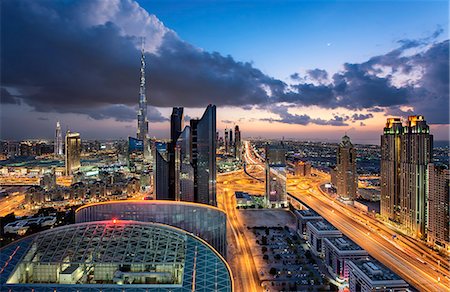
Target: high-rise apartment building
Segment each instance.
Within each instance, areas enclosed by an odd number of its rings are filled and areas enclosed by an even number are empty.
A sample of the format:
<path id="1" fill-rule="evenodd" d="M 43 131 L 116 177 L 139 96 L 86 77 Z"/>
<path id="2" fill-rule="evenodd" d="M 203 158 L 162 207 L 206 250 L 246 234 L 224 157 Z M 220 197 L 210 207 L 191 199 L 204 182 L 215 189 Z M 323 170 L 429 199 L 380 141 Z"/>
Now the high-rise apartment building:
<path id="1" fill-rule="evenodd" d="M 208 105 L 208 106 L 201 119 L 193 119 L 190 121 L 191 135 L 191 141 L 190 145 L 191 151 L 191 162 L 194 169 L 194 201 L 197 202 L 217 206 L 216 195 L 216 112 L 216 105 Z"/>
<path id="2" fill-rule="evenodd" d="M 436 247 L 446 250 L 450 250 L 450 215 L 449 213 L 450 191 L 449 187 L 450 183 L 449 179 L 450 171 L 444 166 L 436 166 L 431 163 L 428 166 L 428 186 L 427 190 L 428 202 L 428 216 L 427 239 L 428 243 Z"/>
<path id="3" fill-rule="evenodd" d="M 426 191 L 427 187 L 427 170 L 428 164 L 432 161 L 433 149 L 433 136 L 430 135 L 429 128 L 423 116 L 418 115 L 409 117 L 406 125 L 403 128 L 400 119 L 389 119 L 384 129 L 384 133 L 381 138 L 381 216 L 400 223 L 407 232 L 415 235 L 421 238 L 425 238 L 428 215 L 428 200 Z"/>
<path id="4" fill-rule="evenodd" d="M 399 220 L 400 200 L 400 164 L 401 142 L 401 138 L 403 131 L 402 123 L 400 118 L 388 118 L 381 139 L 381 198 L 380 203 L 381 215 L 385 218 L 396 222 Z"/>
<path id="5" fill-rule="evenodd" d="M 63 145 L 61 129 L 60 123 L 61 122 L 57 121 L 56 126 L 55 137 L 54 150 L 54 154 L 58 156 L 60 156 L 64 155 L 63 149 Z"/>
<path id="6" fill-rule="evenodd" d="M 286 178 L 286 151 L 283 144 L 267 144 L 265 148 L 266 164 L 266 191 L 265 198 L 267 207 L 272 208 L 287 207 Z"/>
<path id="7" fill-rule="evenodd" d="M 428 163 L 432 162 L 433 142 L 433 137 L 429 133 L 429 128 L 423 116 L 410 116 L 404 129 L 401 139 L 400 172 L 400 222 L 409 232 L 416 235 L 420 238 L 425 238 L 427 219 L 427 197 L 426 193 L 427 183 L 427 171 Z"/>
<path id="8" fill-rule="evenodd" d="M 80 162 L 81 150 L 81 141 L 80 134 L 78 133 L 67 131 L 65 139 L 65 169 L 66 175 L 71 175 L 80 168 L 81 164 Z"/>
<path id="9" fill-rule="evenodd" d="M 357 191 L 357 185 L 358 181 L 356 169 L 356 150 L 347 135 L 344 135 L 338 147 L 337 154 L 336 177 L 336 184 L 337 194 L 342 198 L 346 200 L 352 200 L 356 199 Z"/>
<path id="10" fill-rule="evenodd" d="M 228 128 L 225 129 L 224 142 L 225 154 L 228 154 L 229 152 L 230 143 L 228 142 L 230 141 L 229 138 L 229 132 Z"/>

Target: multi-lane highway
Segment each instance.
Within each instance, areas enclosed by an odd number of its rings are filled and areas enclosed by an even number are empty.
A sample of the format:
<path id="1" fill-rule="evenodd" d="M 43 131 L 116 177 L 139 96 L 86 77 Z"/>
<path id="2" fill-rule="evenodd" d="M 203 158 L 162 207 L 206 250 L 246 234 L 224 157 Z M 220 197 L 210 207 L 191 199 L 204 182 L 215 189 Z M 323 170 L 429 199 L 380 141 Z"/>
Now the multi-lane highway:
<path id="1" fill-rule="evenodd" d="M 414 286 L 422 291 L 448 291 L 449 285 L 449 271 L 443 263 L 444 259 L 440 262 L 437 261 L 440 257 L 430 250 L 424 258 L 423 253 L 428 249 L 420 244 L 416 245 L 410 240 L 400 236 L 399 239 L 394 239 L 390 236 L 395 233 L 382 223 L 375 219 L 360 213 L 352 207 L 344 205 L 332 199 L 320 190 L 320 185 L 329 179 L 325 173 L 315 171 L 316 177 L 305 179 L 288 179 L 288 190 L 292 196 L 299 199 L 317 212 L 363 248 L 367 250 L 369 254 L 397 273 Z M 246 143 L 246 158 L 249 164 L 260 165 L 259 169 L 257 168 L 247 169 L 252 176 L 261 176 L 263 167 L 261 161 L 251 154 L 249 143 Z"/>

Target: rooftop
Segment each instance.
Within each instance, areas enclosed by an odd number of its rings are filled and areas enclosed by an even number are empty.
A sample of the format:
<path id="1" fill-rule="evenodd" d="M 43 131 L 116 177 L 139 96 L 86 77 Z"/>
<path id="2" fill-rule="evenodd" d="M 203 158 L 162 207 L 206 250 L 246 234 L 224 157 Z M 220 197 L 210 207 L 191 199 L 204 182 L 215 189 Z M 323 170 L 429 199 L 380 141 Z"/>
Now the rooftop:
<path id="1" fill-rule="evenodd" d="M 87 288 L 111 288 L 111 291 L 124 291 L 130 289 L 143 288 L 149 291 L 182 291 L 194 289 L 207 290 L 231 291 L 232 283 L 231 272 L 225 261 L 214 249 L 201 239 L 183 230 L 162 224 L 120 220 L 111 220 L 67 225 L 38 233 L 15 242 L 0 250 L 0 285 L 4 287 L 31 288 L 44 285 L 47 289 L 60 291 L 63 287 L 80 289 Z"/>
<path id="2" fill-rule="evenodd" d="M 327 239 L 337 250 L 344 251 L 363 251 L 363 249 L 358 245 L 348 238 L 344 236 L 343 237 L 333 238 L 327 238 Z"/>
<path id="3" fill-rule="evenodd" d="M 372 258 L 365 258 L 367 259 L 355 260 L 351 261 L 357 268 L 373 281 L 396 281 L 403 279 L 389 269 L 376 260 Z"/>
<path id="4" fill-rule="evenodd" d="M 302 217 L 321 217 L 320 215 L 313 210 L 311 209 L 305 209 L 303 210 L 296 210 L 295 212 L 301 216 Z"/>
<path id="5" fill-rule="evenodd" d="M 332 225 L 328 222 L 324 220 L 323 221 L 319 221 L 309 222 L 308 223 L 312 224 L 314 228 L 320 231 L 332 231 L 336 230 L 337 232 L 337 229 Z"/>

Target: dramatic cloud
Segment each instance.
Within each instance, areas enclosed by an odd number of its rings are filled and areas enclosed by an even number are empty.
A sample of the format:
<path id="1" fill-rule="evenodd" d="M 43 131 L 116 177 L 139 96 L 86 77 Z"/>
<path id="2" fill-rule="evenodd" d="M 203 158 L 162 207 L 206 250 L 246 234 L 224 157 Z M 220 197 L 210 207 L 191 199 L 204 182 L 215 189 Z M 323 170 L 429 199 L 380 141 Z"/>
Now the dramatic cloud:
<path id="1" fill-rule="evenodd" d="M 341 117 L 336 115 L 332 118 L 334 119 L 326 120 L 318 118 L 316 119 L 312 118 L 308 115 L 304 114 L 302 115 L 292 114 L 287 111 L 289 107 L 281 105 L 279 106 L 271 106 L 270 111 L 278 115 L 280 119 L 266 118 L 261 119 L 261 121 L 276 122 L 290 124 L 306 125 L 311 124 L 321 125 L 344 126 L 349 125 L 344 122 L 348 119 L 345 117 Z"/>
<path id="2" fill-rule="evenodd" d="M 351 118 L 352 118 L 352 120 L 356 121 L 361 120 L 365 120 L 373 117 L 373 114 L 369 113 L 370 114 L 355 114 L 357 113 L 353 114 Z"/>
<path id="3" fill-rule="evenodd" d="M 223 56 L 216 52 L 206 52 L 183 41 L 174 32 L 163 25 L 156 16 L 150 14 L 132 0 L 110 0 L 52 1 L 8 0 L 2 2 L 1 17 L 1 102 L 11 104 L 25 103 L 40 112 L 77 113 L 87 114 L 94 119 L 104 119 L 113 118 L 120 121 L 128 121 L 136 118 L 135 107 L 138 97 L 141 36 L 145 36 L 147 85 L 149 102 L 152 106 L 163 107 L 179 106 L 192 107 L 204 107 L 210 103 L 220 106 L 238 106 L 245 109 L 264 108 L 281 117 L 278 122 L 304 125 L 309 123 L 340 126 L 347 125 L 348 118 L 335 115 L 331 120 L 315 119 L 305 115 L 290 114 L 285 107 L 314 106 L 328 109 L 343 108 L 354 111 L 383 112 L 405 115 L 410 113 L 401 110 L 406 104 L 415 113 L 424 114 L 430 123 L 448 123 L 449 93 L 449 41 L 435 43 L 435 39 L 443 30 L 439 30 L 430 37 L 418 40 L 401 40 L 395 50 L 357 64 L 346 63 L 340 72 L 332 74 L 320 69 L 307 70 L 304 77 L 297 73 L 291 75 L 291 85 L 266 75 L 249 63 L 236 61 L 230 56 Z M 149 117 L 151 121 L 166 121 L 156 109 L 149 106 Z M 352 121 L 370 119 L 372 114 L 352 116 Z"/>

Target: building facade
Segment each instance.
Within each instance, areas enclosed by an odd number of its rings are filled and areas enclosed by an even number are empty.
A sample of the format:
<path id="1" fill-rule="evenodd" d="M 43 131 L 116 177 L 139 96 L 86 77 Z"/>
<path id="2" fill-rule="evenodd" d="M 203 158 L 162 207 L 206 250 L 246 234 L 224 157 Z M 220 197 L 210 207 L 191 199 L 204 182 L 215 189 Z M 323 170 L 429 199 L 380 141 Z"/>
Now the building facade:
<path id="1" fill-rule="evenodd" d="M 66 175 L 71 175 L 79 169 L 81 165 L 80 161 L 81 151 L 81 141 L 80 134 L 78 133 L 67 131 L 65 139 L 65 169 Z"/>
<path id="2" fill-rule="evenodd" d="M 443 166 L 436 166 L 431 163 L 428 166 L 428 186 L 427 190 L 428 204 L 428 215 L 427 242 L 431 245 L 440 249 L 450 250 L 450 225 L 449 208 L 450 196 L 449 183 L 450 185 L 449 177 L 450 173 L 448 169 Z"/>
<path id="3" fill-rule="evenodd" d="M 169 188 L 169 162 L 167 158 L 167 144 L 163 143 L 155 143 L 154 174 L 153 172 L 154 180 L 154 192 L 156 196 L 156 199 L 161 200 L 173 200 L 170 193 Z"/>
<path id="4" fill-rule="evenodd" d="M 180 164 L 179 183 L 179 200 L 184 201 L 194 202 L 194 169 L 191 163 L 190 154 L 190 140 L 191 130 L 190 126 L 186 126 L 182 132 L 179 136 L 177 140 L 176 149 L 176 163 Z"/>
<path id="5" fill-rule="evenodd" d="M 234 148 L 234 154 L 236 159 L 241 160 L 242 158 L 242 145 L 241 136 L 241 132 L 238 125 L 236 125 L 235 127 L 235 131 Z"/>
<path id="6" fill-rule="evenodd" d="M 227 246 L 226 237 L 226 215 L 222 210 L 208 205 L 186 202 L 182 202 L 151 200 L 129 201 L 111 201 L 100 203 L 88 204 L 76 210 L 75 219 L 76 223 L 117 219 L 124 220 L 130 220 L 146 222 L 153 222 L 165 224 L 186 230 L 203 239 L 211 245 L 222 255 L 226 257 Z"/>
<path id="7" fill-rule="evenodd" d="M 266 186 L 266 191 L 265 198 L 267 207 L 272 208 L 283 208 L 288 206 L 287 200 L 286 183 L 286 151 L 283 144 L 276 145 L 272 144 L 267 144 L 265 148 L 266 164 L 265 170 Z"/>
<path id="8" fill-rule="evenodd" d="M 64 155 L 63 144 L 62 137 L 61 126 L 59 121 L 57 121 L 56 126 L 55 134 L 54 153 L 55 155 L 60 156 Z"/>
<path id="9" fill-rule="evenodd" d="M 191 136 L 191 163 L 194 169 L 194 201 L 199 203 L 208 204 L 213 206 L 217 206 L 216 193 L 216 105 L 209 105 L 208 106 L 201 119 L 190 120 Z"/>
<path id="10" fill-rule="evenodd" d="M 179 153 L 177 153 L 177 141 L 179 137 L 182 132 L 184 126 L 184 122 L 183 107 L 174 107 L 172 111 L 170 122 L 171 136 L 171 140 L 168 144 L 167 155 L 168 153 L 169 173 L 169 195 L 168 199 L 173 200 L 179 200 L 180 192 L 180 175 L 181 167 Z"/>
<path id="11" fill-rule="evenodd" d="M 358 179 L 356 169 L 356 150 L 351 142 L 349 137 L 346 134 L 342 139 L 338 147 L 337 153 L 336 176 L 336 184 L 337 194 L 343 199 L 352 201 L 356 199 L 357 193 L 357 189 Z"/>

